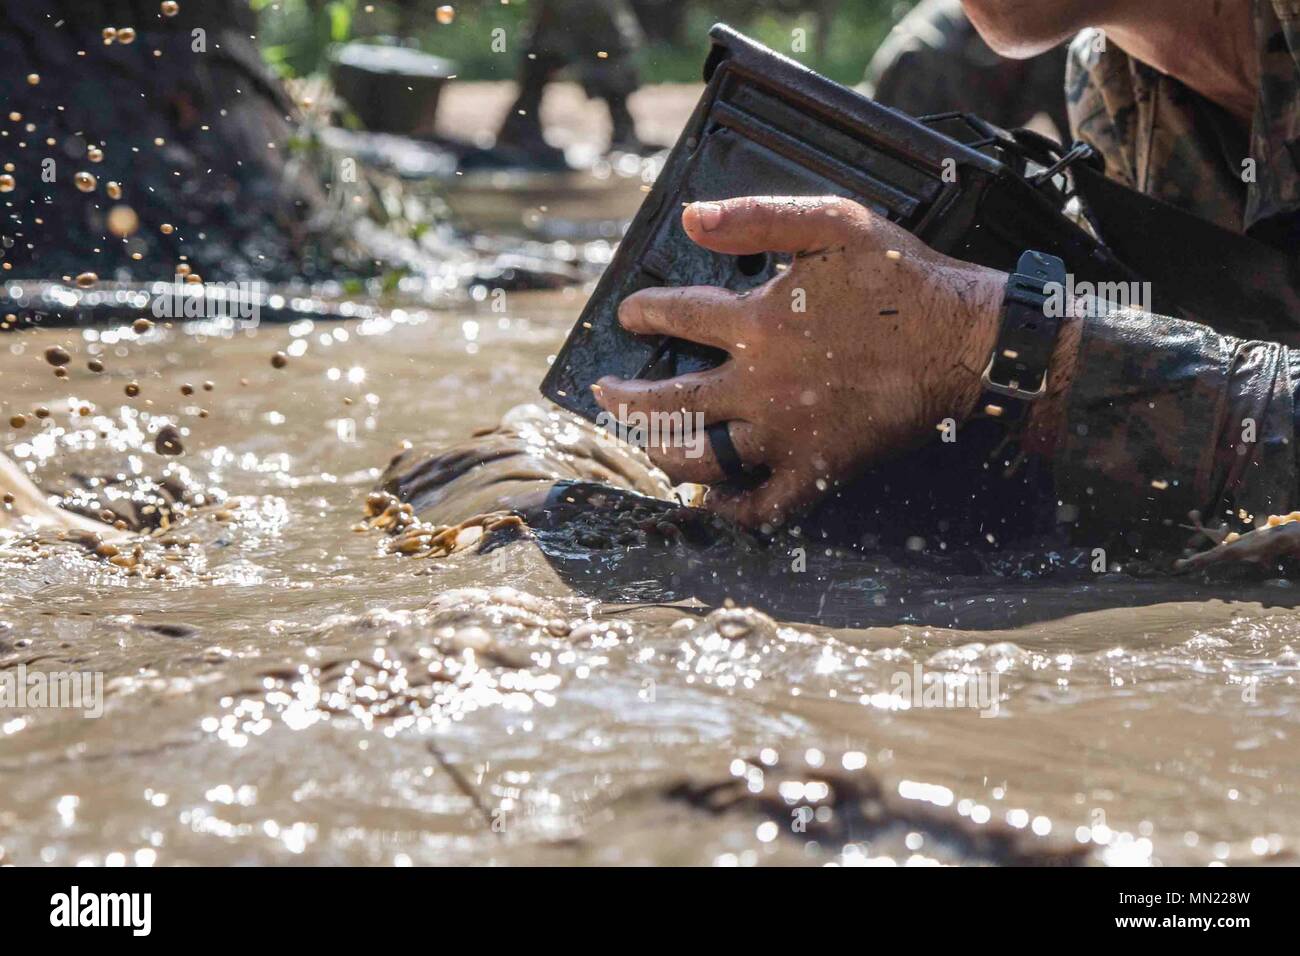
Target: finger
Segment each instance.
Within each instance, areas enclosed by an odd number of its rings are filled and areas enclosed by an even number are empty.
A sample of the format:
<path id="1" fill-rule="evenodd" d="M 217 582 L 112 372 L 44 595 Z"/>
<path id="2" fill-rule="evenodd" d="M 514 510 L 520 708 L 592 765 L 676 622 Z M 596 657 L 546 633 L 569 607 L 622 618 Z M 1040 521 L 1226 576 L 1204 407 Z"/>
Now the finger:
<path id="1" fill-rule="evenodd" d="M 728 477 L 721 467 L 708 437 L 704 422 L 700 420 L 693 423 L 685 433 L 684 440 L 675 442 L 648 443 L 645 450 L 656 466 L 663 470 L 675 483 L 690 482 L 707 485 L 722 482 Z M 758 438 L 757 429 L 749 423 L 733 420 L 729 422 L 731 439 L 742 462 L 747 466 L 765 465 L 765 450 Z"/>
<path id="2" fill-rule="evenodd" d="M 748 197 L 690 204 L 683 211 L 682 222 L 687 235 L 696 243 L 715 252 L 738 255 L 766 252 L 800 253 L 818 250 L 847 242 L 873 214 L 857 203 L 838 197 Z"/>
<path id="3" fill-rule="evenodd" d="M 751 491 L 736 493 L 723 489 L 711 488 L 704 502 L 704 507 L 745 527 L 778 526 L 789 516 L 816 500 L 821 494 L 812 477 L 790 469 L 784 469 L 775 472 L 766 482 Z"/>
<path id="4" fill-rule="evenodd" d="M 727 420 L 730 416 L 730 405 L 735 396 L 735 390 L 726 388 L 727 375 L 723 372 L 728 363 L 718 368 L 689 373 L 665 380 L 621 379 L 615 376 L 605 376 L 592 386 L 593 397 L 604 410 L 624 421 L 632 414 L 689 416 L 693 422 L 697 417 L 705 421 Z"/>
<path id="5" fill-rule="evenodd" d="M 753 306 L 745 302 L 748 297 L 710 285 L 678 288 L 659 287 L 642 290 L 623 300 L 618 309 L 619 323 L 629 331 L 640 334 L 661 334 L 727 350 L 734 351 L 749 323 L 748 315 Z"/>

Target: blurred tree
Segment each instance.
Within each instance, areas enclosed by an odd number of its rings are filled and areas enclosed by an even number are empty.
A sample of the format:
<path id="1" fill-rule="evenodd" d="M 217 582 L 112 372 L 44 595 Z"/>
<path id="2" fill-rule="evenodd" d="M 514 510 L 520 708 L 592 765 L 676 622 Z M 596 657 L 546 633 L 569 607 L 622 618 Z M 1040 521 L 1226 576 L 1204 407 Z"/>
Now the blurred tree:
<path id="1" fill-rule="evenodd" d="M 913 0 L 633 0 L 639 13 L 646 12 L 648 46 L 640 58 L 644 82 L 697 82 L 707 46 L 706 31 L 713 22 L 724 21 L 840 81 L 857 83 L 879 42 L 912 5 Z M 389 35 L 414 40 L 422 49 L 458 61 L 460 78 L 472 80 L 513 80 L 536 0 L 465 0 L 452 4 L 456 15 L 450 24 L 440 23 L 435 11 L 446 3 L 434 0 L 252 0 L 261 14 L 262 37 L 270 59 L 280 68 L 300 75 L 323 68 L 329 35 L 346 25 L 351 37 Z"/>

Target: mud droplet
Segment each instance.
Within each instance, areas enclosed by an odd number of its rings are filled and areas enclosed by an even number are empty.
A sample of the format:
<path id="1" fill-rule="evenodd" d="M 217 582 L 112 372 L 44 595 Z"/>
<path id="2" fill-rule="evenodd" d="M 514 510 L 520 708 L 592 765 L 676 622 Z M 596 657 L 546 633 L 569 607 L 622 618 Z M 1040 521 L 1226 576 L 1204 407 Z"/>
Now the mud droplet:
<path id="1" fill-rule="evenodd" d="M 141 389 L 137 382 L 131 382 L 124 387 L 124 391 L 127 396 L 133 398 L 139 396 Z"/>
<path id="2" fill-rule="evenodd" d="M 39 85 L 41 79 L 39 75 L 40 74 L 32 73 L 27 75 L 26 79 L 28 84 L 34 86 Z"/>
<path id="3" fill-rule="evenodd" d="M 168 223 L 165 223 L 160 226 L 160 231 L 165 235 L 169 235 L 174 232 L 174 228 L 172 224 Z"/>
<path id="4" fill-rule="evenodd" d="M 8 420 L 12 429 L 22 429 L 26 424 L 26 416 L 19 414 L 15 414 Z"/>
<path id="5" fill-rule="evenodd" d="M 92 192 L 96 188 L 97 180 L 95 176 L 88 172 L 80 171 L 74 175 L 74 183 L 77 189 L 86 193 Z"/>
<path id="6" fill-rule="evenodd" d="M 90 288 L 97 284 L 99 280 L 98 274 L 92 272 L 84 272 L 76 276 L 75 283 L 79 288 L 86 289 Z"/>
<path id="7" fill-rule="evenodd" d="M 126 238 L 132 235 L 138 230 L 139 224 L 138 216 L 130 206 L 124 205 L 116 205 L 110 209 L 107 219 L 107 227 L 110 233 L 118 238 Z M 109 187 L 108 192 L 112 196 L 113 190 Z M 116 191 L 120 197 L 120 188 Z M 116 185 L 109 183 L 110 187 Z"/>
<path id="8" fill-rule="evenodd" d="M 65 366 L 70 362 L 71 358 L 70 354 L 62 346 L 51 346 L 45 350 L 44 355 L 45 359 L 50 365 L 58 367 Z"/>
<path id="9" fill-rule="evenodd" d="M 176 16 L 180 11 L 179 3 L 174 0 L 163 0 L 160 5 L 161 12 L 163 16 L 170 17 Z"/>
<path id="10" fill-rule="evenodd" d="M 121 198 L 122 194 L 122 189 L 119 183 L 115 181 L 109 181 L 106 185 L 106 193 L 109 198 L 116 200 Z"/>
<path id="11" fill-rule="evenodd" d="M 117 42 L 124 44 L 131 44 L 136 39 L 136 31 L 130 27 L 123 27 L 117 29 Z"/>
<path id="12" fill-rule="evenodd" d="M 105 367 L 101 360 L 93 359 L 87 362 L 87 366 L 88 370 L 94 373 L 102 373 Z"/>
<path id="13" fill-rule="evenodd" d="M 439 23 L 445 25 L 451 24 L 455 18 L 456 12 L 453 6 L 449 5 L 441 5 L 436 10 L 436 17 Z"/>
<path id="14" fill-rule="evenodd" d="M 159 430 L 155 439 L 155 451 L 161 455 L 177 456 L 184 453 L 180 432 L 175 426 L 167 425 Z"/>
<path id="15" fill-rule="evenodd" d="M 277 351 L 271 358 L 271 363 L 274 368 L 278 369 L 282 369 L 286 367 L 288 363 L 288 357 L 283 351 Z"/>
<path id="16" fill-rule="evenodd" d="M 181 395 L 190 396 L 194 394 L 195 389 L 191 384 L 185 383 L 180 388 Z"/>
<path id="17" fill-rule="evenodd" d="M 12 175 L 6 174 L 0 174 L 0 192 L 12 192 L 16 187 L 16 180 Z"/>
<path id="18" fill-rule="evenodd" d="M 154 323 L 150 320 L 146 318 L 138 318 L 133 322 L 132 327 L 133 331 L 138 335 L 142 335 L 146 334 L 153 329 Z"/>

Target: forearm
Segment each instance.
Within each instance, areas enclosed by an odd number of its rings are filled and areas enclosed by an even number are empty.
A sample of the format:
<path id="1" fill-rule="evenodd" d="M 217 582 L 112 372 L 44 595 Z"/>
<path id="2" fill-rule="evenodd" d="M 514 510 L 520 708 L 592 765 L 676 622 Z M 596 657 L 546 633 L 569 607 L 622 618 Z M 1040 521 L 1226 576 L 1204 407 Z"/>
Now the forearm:
<path id="1" fill-rule="evenodd" d="M 1053 359 L 1048 399 L 1034 412 L 1026 447 L 1054 460 L 1060 501 L 1078 507 L 1082 516 L 1145 533 L 1186 522 L 1188 511 L 1199 510 L 1207 523 L 1220 523 L 1235 515 L 1246 523 L 1293 510 L 1297 500 L 1295 393 L 1300 380 L 1300 355 L 1279 344 L 1236 340 L 1194 323 L 1122 310 L 1109 315 L 1070 320 L 1064 327 Z"/>

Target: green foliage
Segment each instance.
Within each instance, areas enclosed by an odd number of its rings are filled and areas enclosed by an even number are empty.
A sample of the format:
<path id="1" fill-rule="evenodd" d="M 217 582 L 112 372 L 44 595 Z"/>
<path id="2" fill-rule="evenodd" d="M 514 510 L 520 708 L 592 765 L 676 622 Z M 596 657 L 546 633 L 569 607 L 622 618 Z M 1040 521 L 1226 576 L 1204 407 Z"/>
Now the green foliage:
<path id="1" fill-rule="evenodd" d="M 435 12 L 440 3 L 430 0 L 250 0 L 260 16 L 263 51 L 268 61 L 284 75 L 303 75 L 325 68 L 329 45 L 355 38 L 401 35 L 421 48 L 457 62 L 461 79 L 513 79 L 533 0 L 466 0 L 451 4 L 457 13 L 452 24 L 439 23 Z M 841 82 L 859 82 L 869 58 L 892 25 L 910 8 L 914 0 L 680 0 L 689 5 L 684 38 L 679 42 L 655 41 L 640 53 L 645 83 L 698 81 L 707 44 L 706 31 L 713 22 L 724 21 Z M 508 49 L 503 53 L 492 50 L 493 29 L 505 29 Z M 824 8 L 834 10 L 824 25 L 818 11 Z M 804 40 L 806 50 L 795 49 Z"/>
<path id="2" fill-rule="evenodd" d="M 776 3 L 753 0 L 709 0 L 690 4 L 685 44 L 655 43 L 644 54 L 646 82 L 698 81 L 707 45 L 707 29 L 715 22 L 723 21 L 778 51 L 839 81 L 853 85 L 861 80 L 869 59 L 895 22 L 913 5 L 914 0 L 835 0 Z M 834 10 L 825 20 L 818 12 L 825 6 Z"/>
<path id="3" fill-rule="evenodd" d="M 259 14 L 261 48 L 264 57 L 271 66 L 284 76 L 306 75 L 325 67 L 327 52 L 332 43 L 345 41 L 351 38 L 353 20 L 359 5 L 358 0 L 251 0 L 253 7 Z"/>

